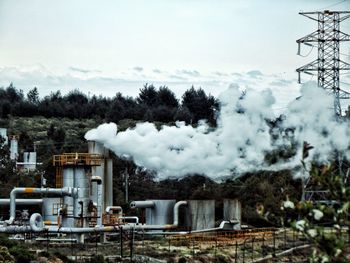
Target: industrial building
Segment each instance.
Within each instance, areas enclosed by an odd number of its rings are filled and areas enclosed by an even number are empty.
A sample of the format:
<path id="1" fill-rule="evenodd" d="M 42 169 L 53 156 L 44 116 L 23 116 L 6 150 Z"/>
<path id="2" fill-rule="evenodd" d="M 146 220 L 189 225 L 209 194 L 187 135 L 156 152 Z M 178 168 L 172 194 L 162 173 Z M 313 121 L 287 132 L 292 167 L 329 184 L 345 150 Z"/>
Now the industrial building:
<path id="1" fill-rule="evenodd" d="M 125 215 L 121 206 L 113 203 L 113 165 L 110 151 L 97 142 L 88 141 L 88 153 L 66 153 L 59 155 L 54 155 L 52 159 L 56 172 L 55 188 L 47 188 L 44 180 L 39 188 L 25 187 L 14 187 L 8 199 L 0 199 L 0 205 L 9 207 L 8 219 L 1 221 L 0 232 L 13 234 L 36 233 L 48 233 L 49 237 L 57 241 L 66 242 L 65 234 L 73 234 L 76 242 L 81 243 L 88 241 L 88 233 L 100 234 L 102 242 L 106 240 L 111 233 L 123 230 L 143 231 L 152 234 L 172 234 L 207 231 L 230 230 L 240 229 L 241 215 L 241 207 L 238 200 L 223 200 L 223 217 L 221 225 L 215 226 L 215 200 L 137 200 L 130 203 L 131 209 L 140 209 L 145 217 L 141 219 L 133 214 Z M 23 162 L 17 162 L 17 169 L 35 169 L 37 164 L 36 152 L 24 152 L 23 157 Z M 11 159 L 16 160 L 18 156 L 18 136 L 9 136 Z M 18 206 L 27 205 L 25 209 L 19 210 Z M 6 130 L 1 128 L 1 134 L 6 135 Z M 27 209 L 30 205 L 34 207 L 31 212 Z"/>

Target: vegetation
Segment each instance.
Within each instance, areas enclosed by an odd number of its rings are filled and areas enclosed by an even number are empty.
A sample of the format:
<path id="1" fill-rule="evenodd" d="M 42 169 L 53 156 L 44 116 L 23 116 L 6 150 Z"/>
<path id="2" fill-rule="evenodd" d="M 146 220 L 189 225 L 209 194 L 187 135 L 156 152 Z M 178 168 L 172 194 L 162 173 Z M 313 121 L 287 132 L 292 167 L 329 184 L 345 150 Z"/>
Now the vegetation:
<path id="1" fill-rule="evenodd" d="M 16 263 L 27 263 L 32 262 L 30 261 L 34 259 L 34 254 L 31 252 L 29 250 L 23 243 L 19 243 L 15 241 L 9 240 L 7 236 L 5 235 L 0 235 L 0 246 L 2 247 L 6 247 L 8 250 L 9 254 L 13 256 Z"/>
<path id="2" fill-rule="evenodd" d="M 193 87 L 184 93 L 180 104 L 173 92 L 164 85 L 157 90 L 153 85 L 146 84 L 140 91 L 139 96 L 135 99 L 131 97 L 125 97 L 121 93 L 117 93 L 114 98 L 108 98 L 100 96 L 95 96 L 89 97 L 78 90 L 74 90 L 63 96 L 59 91 L 53 92 L 49 95 L 41 99 L 36 87 L 29 91 L 25 96 L 22 91 L 15 88 L 13 84 L 6 88 L 0 88 L 0 118 L 5 119 L 9 118 L 10 116 L 25 117 L 43 116 L 47 118 L 90 119 L 118 122 L 124 119 L 128 119 L 145 121 L 172 122 L 176 120 L 186 121 L 188 123 L 196 123 L 201 119 L 206 119 L 213 124 L 215 123 L 214 114 L 215 109 L 218 105 L 216 99 L 212 96 L 205 93 L 203 89 L 196 89 Z"/>

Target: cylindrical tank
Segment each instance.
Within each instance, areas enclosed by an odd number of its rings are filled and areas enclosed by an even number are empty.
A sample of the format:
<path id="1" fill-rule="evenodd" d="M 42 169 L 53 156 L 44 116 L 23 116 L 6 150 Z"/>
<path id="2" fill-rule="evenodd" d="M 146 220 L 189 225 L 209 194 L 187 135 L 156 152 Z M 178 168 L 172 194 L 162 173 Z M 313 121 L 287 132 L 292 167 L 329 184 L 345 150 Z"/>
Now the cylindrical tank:
<path id="1" fill-rule="evenodd" d="M 223 202 L 224 217 L 223 220 L 228 221 L 235 220 L 241 222 L 241 203 L 236 199 L 224 199 Z"/>
<path id="2" fill-rule="evenodd" d="M 73 211 L 75 219 L 76 217 L 75 226 L 78 227 L 83 227 L 87 226 L 87 218 L 86 220 L 88 206 L 90 199 L 90 179 L 88 175 L 88 171 L 82 167 L 75 167 L 74 182 L 74 187 L 78 189 L 78 195 L 74 200 L 74 206 Z"/>
<path id="3" fill-rule="evenodd" d="M 10 159 L 12 160 L 16 160 L 18 156 L 18 137 L 16 136 L 11 136 L 10 145 Z"/>
<path id="4" fill-rule="evenodd" d="M 5 128 L 0 128 L 0 136 L 4 139 L 6 140 L 3 142 L 6 146 L 8 144 L 7 129 Z"/>
<path id="5" fill-rule="evenodd" d="M 105 207 L 112 206 L 113 206 L 113 160 L 109 158 L 107 159 L 105 159 L 105 169 L 104 173 L 105 183 Z"/>
<path id="6" fill-rule="evenodd" d="M 92 176 L 99 176 L 102 178 L 101 193 L 103 197 L 100 201 L 98 205 L 103 212 L 107 206 L 113 206 L 113 162 L 111 158 L 110 160 L 109 150 L 105 148 L 102 144 L 94 141 L 88 141 L 88 152 L 92 154 L 100 154 L 103 156 L 103 160 L 100 166 L 96 166 L 92 167 Z"/>
<path id="7" fill-rule="evenodd" d="M 92 176 L 91 181 L 91 198 L 94 204 L 96 204 L 96 210 L 98 218 L 97 219 L 97 225 L 102 225 L 102 213 L 101 200 L 103 199 L 102 190 L 102 181 L 101 177 L 97 176 Z"/>
<path id="8" fill-rule="evenodd" d="M 24 168 L 30 170 L 35 170 L 36 168 L 36 156 L 37 158 L 36 152 L 24 152 L 23 154 L 23 158 Z"/>
<path id="9" fill-rule="evenodd" d="M 215 200 L 189 200 L 188 203 L 186 214 L 186 225 L 190 227 L 192 231 L 193 230 L 199 230 L 213 228 L 215 227 Z"/>
<path id="10" fill-rule="evenodd" d="M 58 220 L 58 211 L 61 206 L 62 199 L 58 197 L 50 197 L 46 198 L 43 198 L 43 203 L 42 212 L 43 220 L 46 221 L 57 222 Z"/>
<path id="11" fill-rule="evenodd" d="M 150 208 L 146 208 L 146 224 L 151 225 L 161 225 L 172 224 L 173 222 L 173 209 L 176 202 L 176 200 L 146 200 L 149 202 L 153 202 L 154 206 Z"/>
<path id="12" fill-rule="evenodd" d="M 73 208 L 73 206 L 74 198 L 70 196 L 64 196 L 63 199 L 63 211 L 64 215 L 62 217 L 62 226 L 65 227 L 74 227 Z M 74 168 L 69 166 L 63 168 L 63 187 L 74 187 Z"/>

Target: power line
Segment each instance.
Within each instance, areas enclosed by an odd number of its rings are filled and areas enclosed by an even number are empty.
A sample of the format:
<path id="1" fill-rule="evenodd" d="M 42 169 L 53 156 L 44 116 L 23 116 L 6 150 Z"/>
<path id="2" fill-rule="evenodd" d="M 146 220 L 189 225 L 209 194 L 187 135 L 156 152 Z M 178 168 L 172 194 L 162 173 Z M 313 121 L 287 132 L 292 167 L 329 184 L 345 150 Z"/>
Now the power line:
<path id="1" fill-rule="evenodd" d="M 327 6 L 320 9 L 318 10 L 321 11 L 322 11 L 328 8 L 338 5 L 347 1 L 348 0 L 342 0 L 338 2 Z"/>

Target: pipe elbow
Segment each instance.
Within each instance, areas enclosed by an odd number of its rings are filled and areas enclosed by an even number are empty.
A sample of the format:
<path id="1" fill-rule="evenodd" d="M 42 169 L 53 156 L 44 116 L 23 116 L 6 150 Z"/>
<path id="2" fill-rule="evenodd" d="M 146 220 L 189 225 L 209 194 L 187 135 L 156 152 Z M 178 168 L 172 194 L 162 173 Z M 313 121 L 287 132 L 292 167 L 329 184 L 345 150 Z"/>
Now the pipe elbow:
<path id="1" fill-rule="evenodd" d="M 105 210 L 107 214 L 110 214 L 111 211 L 116 211 L 120 214 L 122 214 L 122 210 L 123 211 L 121 206 L 110 206 L 106 207 L 106 210 Z"/>
<path id="2" fill-rule="evenodd" d="M 177 202 L 174 206 L 173 215 L 174 213 L 174 219 L 173 224 L 175 227 L 178 226 L 179 222 L 179 212 L 180 206 L 183 206 L 188 204 L 187 201 L 181 201 Z"/>
<path id="3" fill-rule="evenodd" d="M 102 184 L 102 178 L 99 176 L 92 176 L 91 178 L 91 182 L 96 182 L 98 185 Z"/>
<path id="4" fill-rule="evenodd" d="M 35 232 L 42 232 L 44 229 L 44 225 L 43 220 L 41 214 L 37 213 L 35 213 L 31 215 L 30 220 L 30 225 L 31 229 Z"/>

